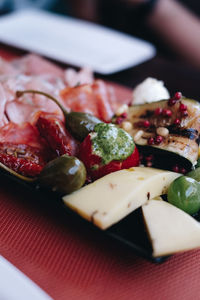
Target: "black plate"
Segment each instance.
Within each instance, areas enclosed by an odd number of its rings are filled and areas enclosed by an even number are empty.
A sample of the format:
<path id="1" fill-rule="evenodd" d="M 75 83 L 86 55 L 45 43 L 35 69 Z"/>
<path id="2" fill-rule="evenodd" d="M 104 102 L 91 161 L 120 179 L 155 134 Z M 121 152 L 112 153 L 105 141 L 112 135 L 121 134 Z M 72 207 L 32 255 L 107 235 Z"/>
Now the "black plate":
<path id="1" fill-rule="evenodd" d="M 64 205 L 61 197 L 52 192 L 47 191 L 41 188 L 38 188 L 35 184 L 31 184 L 11 175 L 4 170 L 1 170 L 1 175 L 8 177 L 8 179 L 16 182 L 16 183 L 21 185 L 30 192 L 35 194 L 36 199 L 39 199 L 49 206 L 50 202 L 52 209 L 56 209 L 56 206 L 60 211 L 60 209 L 65 210 L 66 214 L 72 216 L 74 221 L 76 220 L 81 226 L 85 226 L 88 230 L 99 234 L 105 236 L 105 235 L 110 239 L 114 240 L 118 243 L 128 248 L 136 254 L 156 263 L 160 263 L 166 260 L 169 256 L 154 258 L 152 255 L 152 248 L 144 225 L 142 213 L 141 208 L 137 209 L 119 222 L 108 229 L 104 231 L 99 229 L 91 223 L 82 218 L 77 214 Z"/>

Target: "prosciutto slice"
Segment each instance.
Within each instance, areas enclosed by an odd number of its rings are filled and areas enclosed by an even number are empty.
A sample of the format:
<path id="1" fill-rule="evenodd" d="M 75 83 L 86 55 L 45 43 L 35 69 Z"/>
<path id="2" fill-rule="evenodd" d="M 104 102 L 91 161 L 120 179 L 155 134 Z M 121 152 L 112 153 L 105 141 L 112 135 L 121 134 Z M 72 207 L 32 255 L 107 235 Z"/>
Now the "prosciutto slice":
<path id="1" fill-rule="evenodd" d="M 43 139 L 40 136 L 38 131 L 36 127 L 31 125 L 30 123 L 23 123 L 19 125 L 11 122 L 0 128 L 0 143 L 24 144 L 33 147 L 40 149 L 43 149 L 44 145 Z"/>
<path id="2" fill-rule="evenodd" d="M 37 75 L 46 74 L 51 75 L 55 77 L 63 78 L 64 77 L 64 73 L 63 69 L 43 58 L 35 54 L 28 54 L 19 59 L 15 59 L 11 64 L 14 68 L 18 70 L 19 73 L 22 73 L 28 75 Z"/>
<path id="3" fill-rule="evenodd" d="M 92 84 L 94 80 L 94 78 L 92 70 L 88 68 L 84 68 L 79 71 L 77 71 L 71 68 L 69 68 L 65 70 L 64 75 L 64 79 L 67 86 L 74 87 L 77 85 L 88 84 Z"/>
<path id="4" fill-rule="evenodd" d="M 56 115 L 59 120 L 64 121 L 63 114 L 58 106 L 52 101 L 43 96 L 34 94 L 25 94 L 17 100 L 16 96 L 16 91 L 29 89 L 42 91 L 53 96 L 58 99 L 68 111 L 75 111 L 86 112 L 92 114 L 106 122 L 110 120 L 116 107 L 116 96 L 113 88 L 101 80 L 94 80 L 91 70 L 86 68 L 78 72 L 72 69 L 64 70 L 52 63 L 34 54 L 30 54 L 8 63 L 2 59 L 0 61 L 0 128 L 5 126 L 9 122 L 20 125 L 28 122 L 33 125 L 37 122 L 37 117 L 40 112 L 44 112 Z"/>
<path id="5" fill-rule="evenodd" d="M 3 87 L 1 83 L 0 84 L 0 127 L 6 124 L 7 122 L 8 124 L 8 120 L 4 112 L 5 112 L 6 99 L 6 95 Z"/>
<path id="6" fill-rule="evenodd" d="M 86 112 L 92 114 L 106 122 L 110 120 L 113 114 L 112 104 L 110 100 L 110 92 L 108 86 L 104 82 L 100 80 L 96 80 L 93 84 L 87 84 L 78 86 L 71 88 L 68 87 L 61 91 L 60 95 L 64 103 L 64 106 L 70 110 L 75 111 L 82 112 Z"/>

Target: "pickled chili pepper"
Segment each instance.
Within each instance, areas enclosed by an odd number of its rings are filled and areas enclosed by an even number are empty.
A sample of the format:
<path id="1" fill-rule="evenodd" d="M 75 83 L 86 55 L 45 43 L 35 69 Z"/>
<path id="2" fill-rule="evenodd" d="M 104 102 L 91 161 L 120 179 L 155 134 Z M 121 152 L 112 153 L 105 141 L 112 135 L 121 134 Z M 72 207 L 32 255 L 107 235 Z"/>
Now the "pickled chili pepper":
<path id="1" fill-rule="evenodd" d="M 101 123 L 95 126 L 94 131 L 88 135 L 80 146 L 79 153 L 79 157 L 85 165 L 89 176 L 94 180 L 99 178 L 107 174 L 123 169 L 128 168 L 139 165 L 139 153 L 130 135 L 122 129 L 117 127 L 112 124 Z"/>

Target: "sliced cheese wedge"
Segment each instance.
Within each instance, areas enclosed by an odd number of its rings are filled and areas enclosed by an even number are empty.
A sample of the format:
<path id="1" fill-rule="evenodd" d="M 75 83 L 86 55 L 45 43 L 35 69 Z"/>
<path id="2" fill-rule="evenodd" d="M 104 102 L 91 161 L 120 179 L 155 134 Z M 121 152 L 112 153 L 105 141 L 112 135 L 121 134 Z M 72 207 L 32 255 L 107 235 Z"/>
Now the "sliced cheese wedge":
<path id="1" fill-rule="evenodd" d="M 183 211 L 169 203 L 161 200 L 151 200 L 147 202 L 147 204 L 142 206 L 143 215 L 152 244 L 153 250 L 153 256 L 157 257 L 195 248 L 200 247 L 200 223 L 192 217 Z"/>
<path id="2" fill-rule="evenodd" d="M 102 229 L 105 229 L 117 222 L 136 209 L 145 203 L 150 199 L 165 193 L 171 182 L 180 175 L 176 173 L 151 168 L 135 167 L 127 170 L 118 171 L 105 176 L 98 180 L 63 198 L 65 204 L 84 218 L 93 223 Z"/>

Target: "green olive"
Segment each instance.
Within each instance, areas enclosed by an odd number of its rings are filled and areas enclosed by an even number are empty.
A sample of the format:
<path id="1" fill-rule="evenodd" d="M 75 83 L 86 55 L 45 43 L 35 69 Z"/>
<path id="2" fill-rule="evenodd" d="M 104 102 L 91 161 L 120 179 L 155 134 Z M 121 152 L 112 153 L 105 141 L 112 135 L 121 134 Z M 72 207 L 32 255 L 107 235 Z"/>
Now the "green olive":
<path id="1" fill-rule="evenodd" d="M 65 154 L 49 162 L 43 169 L 38 178 L 39 184 L 49 189 L 62 195 L 68 194 L 78 189 L 85 183 L 86 177 L 86 170 L 84 164 L 80 160 L 73 156 L 69 156 Z"/>
<path id="2" fill-rule="evenodd" d="M 181 176 L 172 182 L 168 190 L 168 194 L 167 196 L 170 203 L 176 206 L 189 214 L 194 214 L 198 212 L 200 208 L 200 184 L 194 179 L 189 177 L 183 176 Z"/>
<path id="3" fill-rule="evenodd" d="M 197 164 L 195 165 L 195 169 L 196 168 L 200 167 L 200 158 L 197 159 Z"/>
<path id="4" fill-rule="evenodd" d="M 97 123 L 103 123 L 99 119 L 90 114 L 86 113 L 78 112 L 71 112 L 67 114 L 65 118 L 66 122 L 65 121 L 66 127 L 72 135 L 73 136 L 78 140 L 81 141 L 83 141 L 88 134 L 94 130 L 95 125 L 99 124 Z"/>
<path id="5" fill-rule="evenodd" d="M 195 170 L 193 170 L 186 174 L 186 176 L 190 177 L 194 179 L 199 182 L 200 182 L 200 167 L 196 168 Z"/>

